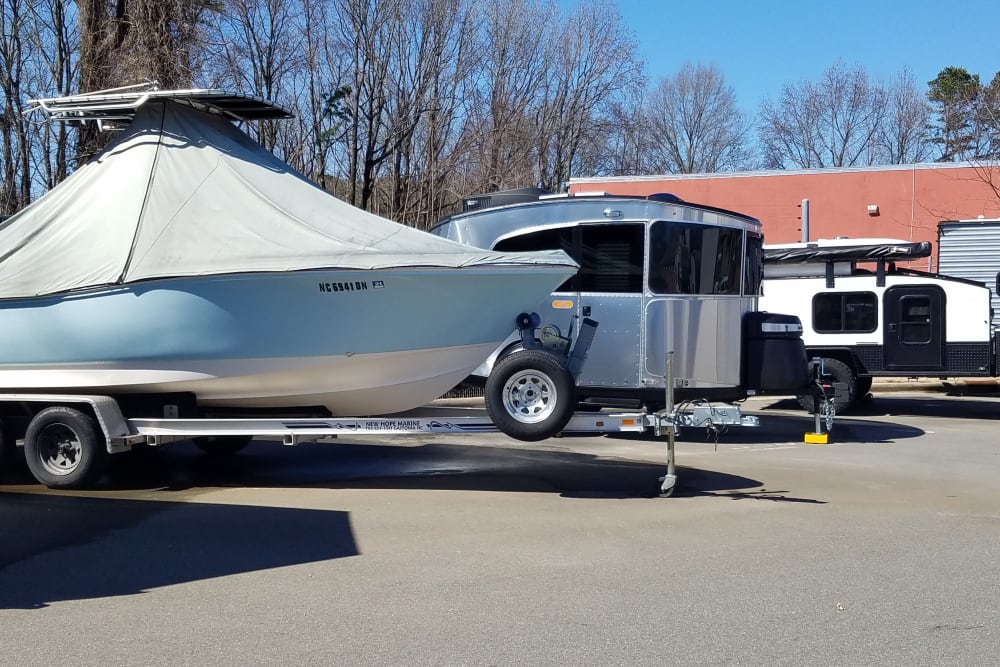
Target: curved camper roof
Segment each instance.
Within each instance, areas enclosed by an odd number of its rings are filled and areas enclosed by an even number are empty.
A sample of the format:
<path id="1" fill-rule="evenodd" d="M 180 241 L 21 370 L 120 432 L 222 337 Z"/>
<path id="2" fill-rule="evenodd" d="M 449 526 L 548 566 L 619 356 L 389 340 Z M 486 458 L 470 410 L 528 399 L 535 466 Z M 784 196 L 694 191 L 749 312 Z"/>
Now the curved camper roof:
<path id="1" fill-rule="evenodd" d="M 465 267 L 518 264 L 577 265 L 562 252 L 507 254 L 486 252 L 390 221 L 356 208 L 328 194 L 267 151 L 229 121 L 233 118 L 288 116 L 284 110 L 252 99 L 229 95 L 216 106 L 189 93 L 221 95 L 218 91 L 157 91 L 155 95 L 132 93 L 127 100 L 108 100 L 101 96 L 68 97 L 78 104 L 59 106 L 57 99 L 38 103 L 51 117 L 61 120 L 132 120 L 118 139 L 90 162 L 24 210 L 0 224 L 0 298 L 30 297 L 166 277 L 321 268 L 374 269 L 393 267 Z M 235 114 L 241 100 L 254 102 Z"/>
<path id="2" fill-rule="evenodd" d="M 759 233 L 761 229 L 760 220 L 747 215 L 710 206 L 686 202 L 671 194 L 661 193 L 646 196 L 618 195 L 604 193 L 538 194 L 545 192 L 534 189 L 524 189 L 470 197 L 465 200 L 465 210 L 442 219 L 431 228 L 431 233 L 457 240 L 475 247 L 489 248 L 502 238 L 542 228 L 599 222 L 604 223 L 644 220 L 668 220 L 672 222 L 690 222 L 709 225 L 733 226 Z"/>

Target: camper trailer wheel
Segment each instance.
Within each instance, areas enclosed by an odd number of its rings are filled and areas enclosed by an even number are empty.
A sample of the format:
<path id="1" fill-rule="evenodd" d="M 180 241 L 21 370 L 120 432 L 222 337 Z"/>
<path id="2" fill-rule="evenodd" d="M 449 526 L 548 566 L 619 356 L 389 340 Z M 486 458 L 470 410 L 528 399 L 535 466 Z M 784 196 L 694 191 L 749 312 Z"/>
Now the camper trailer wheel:
<path id="1" fill-rule="evenodd" d="M 485 391 L 485 401 L 487 412 L 497 428 L 510 437 L 524 441 L 538 441 L 559 433 L 569 421 L 576 404 L 574 380 L 565 363 L 550 353 L 536 350 L 523 350 L 505 357 L 498 362 L 487 379 Z"/>
<path id="2" fill-rule="evenodd" d="M 847 364 L 839 360 L 825 357 L 823 361 L 825 373 L 831 376 L 833 382 L 845 384 L 847 388 L 846 395 L 834 401 L 835 412 L 840 413 L 852 405 L 857 397 L 857 380 L 853 371 Z M 808 412 L 812 413 L 814 408 L 814 402 L 812 393 L 797 396 L 800 405 Z"/>
<path id="3" fill-rule="evenodd" d="M 39 482 L 50 488 L 82 488 L 93 485 L 102 473 L 107 457 L 106 445 L 93 418 L 76 409 L 56 405 L 42 410 L 29 422 L 24 439 L 25 457 L 30 471 Z"/>
<path id="4" fill-rule="evenodd" d="M 248 446 L 252 439 L 252 436 L 246 435 L 236 435 L 232 436 L 201 436 L 193 438 L 194 444 L 205 453 L 214 457 L 222 457 L 234 455 Z"/>

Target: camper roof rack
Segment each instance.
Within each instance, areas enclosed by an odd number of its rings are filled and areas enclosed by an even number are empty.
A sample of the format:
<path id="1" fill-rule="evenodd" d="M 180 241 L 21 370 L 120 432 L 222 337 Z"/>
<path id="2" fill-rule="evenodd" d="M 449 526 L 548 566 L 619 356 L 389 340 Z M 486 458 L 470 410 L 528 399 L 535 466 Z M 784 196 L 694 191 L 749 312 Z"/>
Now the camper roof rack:
<path id="1" fill-rule="evenodd" d="M 80 123 L 91 121 L 96 122 L 104 129 L 111 129 L 131 121 L 138 109 L 149 101 L 166 99 L 205 111 L 241 121 L 292 118 L 293 114 L 279 105 L 261 98 L 212 89 L 159 90 L 157 82 L 148 82 L 80 95 L 29 100 L 29 111 L 42 111 L 50 121 Z"/>

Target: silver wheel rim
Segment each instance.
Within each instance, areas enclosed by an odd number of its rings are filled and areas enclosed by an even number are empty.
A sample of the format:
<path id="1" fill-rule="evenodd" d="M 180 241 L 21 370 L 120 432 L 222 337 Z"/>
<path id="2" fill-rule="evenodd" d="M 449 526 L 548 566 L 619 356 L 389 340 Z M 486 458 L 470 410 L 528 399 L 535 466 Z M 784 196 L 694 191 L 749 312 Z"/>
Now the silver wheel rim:
<path id="1" fill-rule="evenodd" d="M 73 472 L 80 464 L 82 457 L 82 444 L 76 433 L 66 425 L 57 423 L 46 426 L 40 431 L 37 437 L 38 455 L 39 461 L 46 471 L 55 475 L 67 475 Z"/>
<path id="2" fill-rule="evenodd" d="M 504 407 L 508 414 L 521 423 L 537 423 L 543 421 L 554 413 L 558 400 L 558 393 L 554 383 L 548 375 L 535 370 L 525 370 L 514 374 L 505 383 L 502 396 Z"/>

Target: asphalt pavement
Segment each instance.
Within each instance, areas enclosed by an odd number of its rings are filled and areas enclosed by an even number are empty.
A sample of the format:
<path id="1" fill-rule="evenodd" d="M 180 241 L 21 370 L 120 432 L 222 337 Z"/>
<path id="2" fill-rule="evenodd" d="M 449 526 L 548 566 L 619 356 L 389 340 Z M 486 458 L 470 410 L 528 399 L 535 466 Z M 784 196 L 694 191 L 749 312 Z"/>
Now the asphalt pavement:
<path id="1" fill-rule="evenodd" d="M 678 442 L 679 484 L 674 498 L 656 497 L 665 444 L 651 437 L 565 437 L 527 445 L 497 434 L 373 437 L 289 447 L 261 440 L 228 462 L 210 459 L 185 442 L 161 452 L 123 454 L 95 492 L 55 492 L 37 486 L 20 464 L 4 473 L 0 493 L 0 639 L 6 665 L 206 664 L 471 665 L 721 665 L 993 665 L 1000 654 L 1000 566 L 995 555 L 1000 526 L 1000 446 L 995 435 L 1000 398 L 907 391 L 876 394 L 872 402 L 837 420 L 828 446 L 801 443 L 813 422 L 789 400 L 753 399 L 745 405 L 761 425 L 718 434 L 690 430 Z"/>

